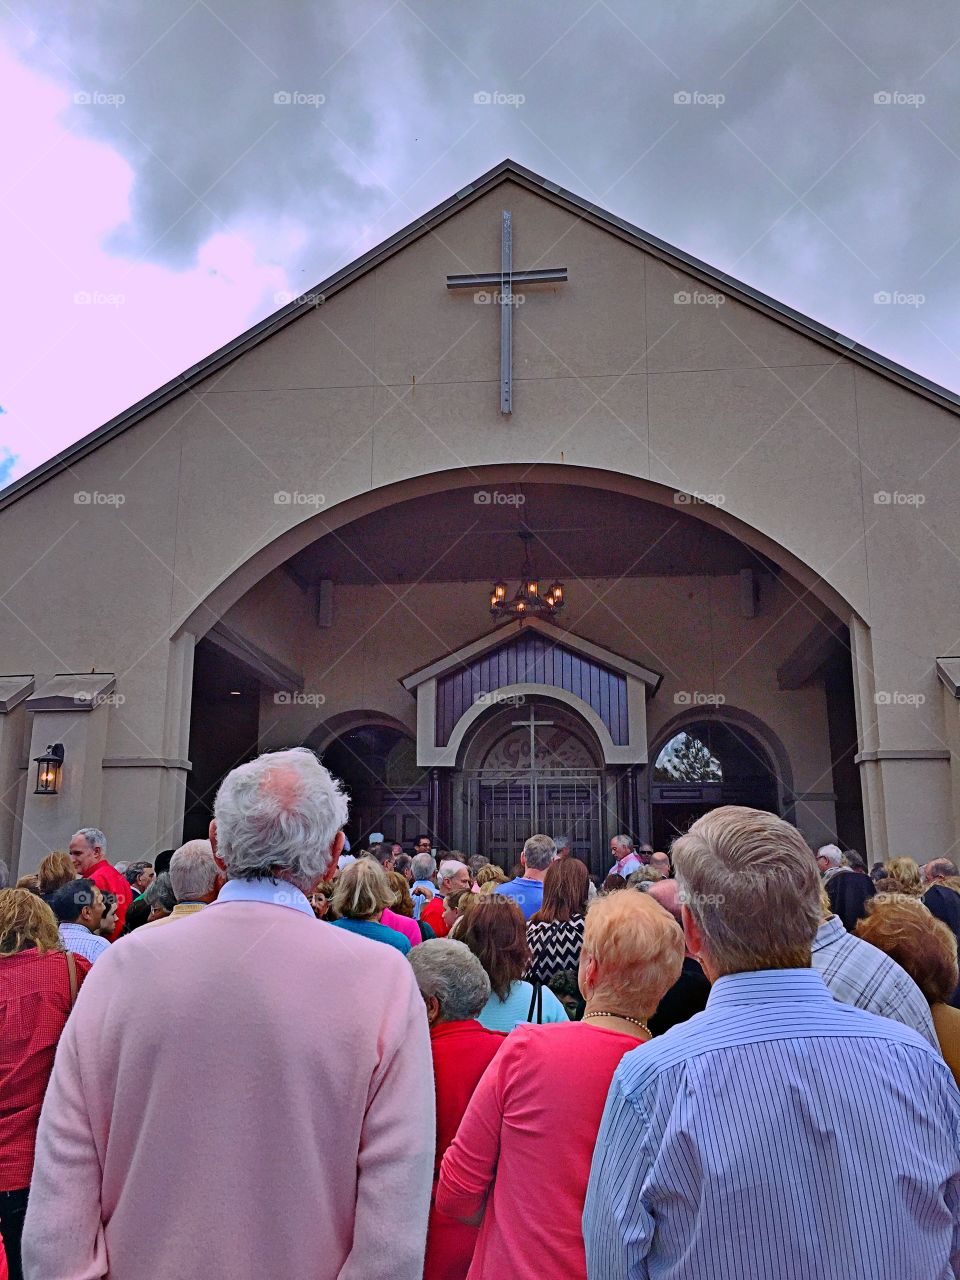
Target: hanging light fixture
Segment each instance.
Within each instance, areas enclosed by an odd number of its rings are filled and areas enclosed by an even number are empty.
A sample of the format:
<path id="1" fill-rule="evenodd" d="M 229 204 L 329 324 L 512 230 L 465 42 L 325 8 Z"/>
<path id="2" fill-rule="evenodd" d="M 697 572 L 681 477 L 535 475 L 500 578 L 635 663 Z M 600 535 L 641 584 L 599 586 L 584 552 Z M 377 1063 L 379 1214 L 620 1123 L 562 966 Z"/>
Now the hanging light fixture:
<path id="1" fill-rule="evenodd" d="M 520 584 L 513 598 L 507 599 L 507 583 L 500 579 L 493 585 L 490 595 L 490 613 L 495 618 L 521 618 L 529 616 L 551 617 L 557 614 L 565 604 L 563 583 L 556 581 L 541 596 L 538 579 L 531 564 L 530 545 L 534 536 L 529 530 L 523 529 L 518 534 L 524 546 L 524 558 Z"/>

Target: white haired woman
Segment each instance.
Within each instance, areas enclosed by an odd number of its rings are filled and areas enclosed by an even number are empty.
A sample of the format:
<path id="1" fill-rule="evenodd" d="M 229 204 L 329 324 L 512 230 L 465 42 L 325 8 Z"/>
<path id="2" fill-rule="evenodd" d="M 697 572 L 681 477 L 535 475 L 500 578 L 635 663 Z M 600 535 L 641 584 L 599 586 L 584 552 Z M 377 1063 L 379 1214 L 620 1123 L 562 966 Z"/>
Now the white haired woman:
<path id="1" fill-rule="evenodd" d="M 340 873 L 334 888 L 332 905 L 339 918 L 331 922 L 335 926 L 392 946 L 406 954 L 410 951 L 412 943 L 404 934 L 382 922 L 383 914 L 395 903 L 395 894 L 382 867 L 375 859 L 361 856 Z"/>
<path id="2" fill-rule="evenodd" d="M 451 939 L 435 939 L 418 946 L 408 957 L 426 1006 L 430 1032 L 436 1093 L 437 1147 L 423 1280 L 465 1280 L 477 1241 L 478 1229 L 439 1212 L 435 1207 L 436 1189 L 442 1157 L 455 1135 L 474 1090 L 505 1039 L 503 1034 L 485 1029 L 476 1019 L 490 994 L 490 982 L 480 962 L 465 944 Z"/>
<path id="3" fill-rule="evenodd" d="M 511 1033 L 476 1090 L 454 1140 L 443 1159 L 436 1202 L 439 1212 L 481 1225 L 469 1277 L 510 1276 L 512 1280 L 543 1280 L 545 1259 L 550 1258 L 549 1274 L 576 1280 L 587 1277 L 581 1221 L 593 1149 L 612 1076 L 623 1055 L 651 1038 L 646 1022 L 680 974 L 684 951 L 683 933 L 674 919 L 646 895 L 620 892 L 598 900 L 587 913 L 578 980 L 587 1002 L 583 1022 L 520 1027 Z M 562 1176 L 543 1177 L 543 1170 L 562 1171 Z M 536 1189 L 536 1207 L 531 1207 L 531 1187 Z"/>

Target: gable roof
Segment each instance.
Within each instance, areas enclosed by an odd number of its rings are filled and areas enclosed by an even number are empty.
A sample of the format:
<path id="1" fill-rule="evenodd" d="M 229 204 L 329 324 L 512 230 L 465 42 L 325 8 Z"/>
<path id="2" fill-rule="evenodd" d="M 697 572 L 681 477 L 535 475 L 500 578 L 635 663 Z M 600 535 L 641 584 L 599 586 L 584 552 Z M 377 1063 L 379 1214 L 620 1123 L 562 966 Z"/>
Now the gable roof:
<path id="1" fill-rule="evenodd" d="M 537 633 L 558 647 L 600 664 L 619 674 L 636 678 L 655 692 L 661 683 L 663 675 L 540 618 L 530 617 L 511 621 L 416 670 L 399 681 L 410 693 L 428 680 L 441 677 L 451 671 L 461 668 L 478 657 L 514 643 L 522 634 Z"/>
<path id="2" fill-rule="evenodd" d="M 671 245 L 507 158 L 422 216 L 300 296 L 301 299 L 330 298 L 393 255 L 434 230 L 459 211 L 507 180 L 514 182 L 709 285 L 719 285 L 725 293 L 831 349 L 953 412 L 960 412 L 960 396 L 893 361 Z M 315 301 L 295 299 L 78 441 L 0 491 L 1 510 L 274 334 L 315 307 Z"/>

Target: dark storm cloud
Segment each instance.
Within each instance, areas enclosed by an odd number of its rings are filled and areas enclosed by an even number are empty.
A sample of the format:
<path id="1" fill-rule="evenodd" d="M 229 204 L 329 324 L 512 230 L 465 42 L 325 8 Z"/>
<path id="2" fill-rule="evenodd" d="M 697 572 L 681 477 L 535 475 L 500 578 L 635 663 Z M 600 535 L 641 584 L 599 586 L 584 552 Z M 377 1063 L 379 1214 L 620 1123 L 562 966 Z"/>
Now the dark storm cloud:
<path id="1" fill-rule="evenodd" d="M 959 386 L 955 295 L 960 261 L 956 212 L 960 150 L 956 108 L 960 13 L 953 4 L 757 2 L 640 4 L 616 0 L 547 0 L 537 3 L 395 0 L 315 6 L 191 1 L 90 6 L 42 4 L 22 20 L 38 25 L 35 39 L 12 21 L 8 31 L 27 59 L 78 91 L 125 95 L 122 108 L 80 104 L 70 109 L 69 127 L 99 135 L 124 155 L 136 173 L 131 221 L 110 242 L 114 252 L 183 266 L 209 234 L 244 219 L 299 221 L 310 231 L 289 276 L 305 288 L 508 155 L 641 226 L 940 381 Z"/>

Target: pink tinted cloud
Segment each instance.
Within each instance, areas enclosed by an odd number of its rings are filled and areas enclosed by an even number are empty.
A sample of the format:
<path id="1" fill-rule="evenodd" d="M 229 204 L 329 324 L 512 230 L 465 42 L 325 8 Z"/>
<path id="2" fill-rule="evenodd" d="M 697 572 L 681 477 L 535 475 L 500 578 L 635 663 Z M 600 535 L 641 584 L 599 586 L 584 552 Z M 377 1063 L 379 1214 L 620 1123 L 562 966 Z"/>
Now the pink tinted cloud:
<path id="1" fill-rule="evenodd" d="M 301 227 L 229 226 L 210 237 L 199 248 L 192 268 L 178 273 L 155 263 L 112 256 L 102 247 L 112 233 L 129 219 L 133 173 L 122 156 L 93 138 L 73 131 L 80 112 L 123 110 L 122 105 L 75 105 L 72 94 L 26 69 L 0 45 L 0 113 L 18 127 L 5 133 L 0 198 L 0 263 L 8 312 L 5 338 L 0 353 L 0 482 L 20 476 L 223 344 L 278 305 L 274 297 L 289 289 L 286 272 L 277 259 L 303 239 Z"/>

